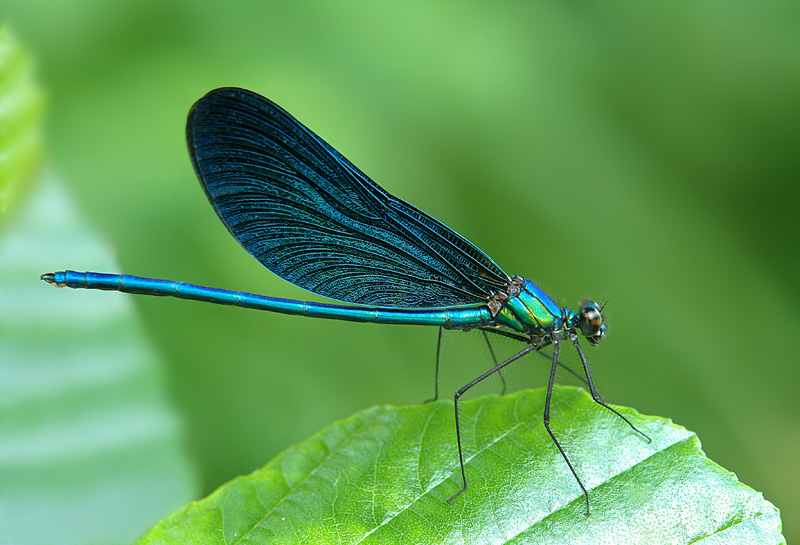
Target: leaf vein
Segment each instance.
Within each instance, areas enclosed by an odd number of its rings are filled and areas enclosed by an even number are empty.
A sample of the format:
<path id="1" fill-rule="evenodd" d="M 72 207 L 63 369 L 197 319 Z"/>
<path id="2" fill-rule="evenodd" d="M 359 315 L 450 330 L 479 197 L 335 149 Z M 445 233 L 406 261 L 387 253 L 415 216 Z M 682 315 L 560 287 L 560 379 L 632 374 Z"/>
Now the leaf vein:
<path id="1" fill-rule="evenodd" d="M 369 536 L 404 513 L 418 501 L 431 491 L 452 477 L 448 477 L 441 480 L 423 492 L 418 496 L 380 523 L 377 527 L 372 529 L 363 536 L 352 545 L 357 545 L 363 542 Z M 465 466 L 474 458 L 484 451 L 490 448 L 495 444 L 510 434 L 520 426 L 527 423 L 530 418 L 523 421 L 519 421 L 519 417 L 515 414 L 518 421 L 511 427 L 507 429 L 493 440 L 482 447 L 476 447 L 475 453 L 471 456 L 465 458 Z M 577 390 L 567 398 L 563 398 L 557 403 L 550 405 L 557 407 L 564 404 L 567 400 L 579 395 Z M 488 401 L 481 404 L 482 408 Z M 535 416 L 531 414 L 531 419 Z M 455 473 L 456 469 L 451 474 Z"/>
<path id="2" fill-rule="evenodd" d="M 324 464 L 328 460 L 346 444 L 350 441 L 369 423 L 377 419 L 377 411 L 361 423 L 342 441 L 333 449 L 329 451 L 323 460 L 319 463 L 299 482 L 294 487 L 290 487 L 288 492 L 268 511 L 261 516 L 250 528 L 230 544 L 234 545 L 249 536 L 256 527 L 267 519 L 272 512 L 273 512 L 289 497 L 290 493 L 298 488 L 315 474 Z"/>

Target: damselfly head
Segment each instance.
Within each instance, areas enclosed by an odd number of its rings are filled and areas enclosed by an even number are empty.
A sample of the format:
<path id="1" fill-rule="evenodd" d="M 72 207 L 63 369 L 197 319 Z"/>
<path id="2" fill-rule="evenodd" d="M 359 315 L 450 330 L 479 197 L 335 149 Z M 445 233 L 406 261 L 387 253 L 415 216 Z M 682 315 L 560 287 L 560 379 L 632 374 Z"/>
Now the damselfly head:
<path id="1" fill-rule="evenodd" d="M 589 341 L 592 345 L 596 345 L 599 341 L 604 338 L 604 333 L 607 327 L 603 323 L 602 308 L 599 304 L 593 301 L 585 301 L 580 306 L 578 315 L 579 321 L 578 325 L 582 333 Z"/>

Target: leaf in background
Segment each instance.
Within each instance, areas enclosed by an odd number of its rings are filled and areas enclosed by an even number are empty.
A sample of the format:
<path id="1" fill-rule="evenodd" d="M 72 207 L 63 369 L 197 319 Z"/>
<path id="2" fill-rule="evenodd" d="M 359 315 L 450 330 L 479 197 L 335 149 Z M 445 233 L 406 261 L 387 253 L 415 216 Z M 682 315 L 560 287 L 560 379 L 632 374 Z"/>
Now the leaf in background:
<path id="1" fill-rule="evenodd" d="M 0 542 L 20 544 L 123 543 L 132 541 L 156 521 L 190 499 L 196 490 L 193 472 L 183 452 L 177 419 L 165 402 L 160 362 L 145 338 L 129 297 L 56 289 L 38 280 L 41 273 L 70 266 L 94 265 L 107 270 L 119 269 L 108 257 L 114 252 L 76 217 L 68 198 L 54 180 L 50 179 L 36 188 L 14 213 L 0 239 Z"/>
<path id="2" fill-rule="evenodd" d="M 5 211 L 13 195 L 24 180 L 29 179 L 41 152 L 41 141 L 38 123 L 40 119 L 42 96 L 34 82 L 32 64 L 26 52 L 15 43 L 6 25 L 0 23 L 0 213 Z"/>
<path id="3" fill-rule="evenodd" d="M 738 482 L 735 476 L 704 457 L 696 436 L 664 419 L 640 416 L 631 409 L 620 409 L 654 439 L 649 445 L 615 416 L 597 406 L 583 390 L 559 387 L 554 394 L 554 428 L 591 493 L 592 515 L 586 516 L 583 496 L 541 423 L 545 390 L 525 391 L 506 397 L 483 397 L 466 404 L 473 418 L 464 422 L 469 489 L 450 505 L 445 502 L 460 486 L 454 441 L 452 403 L 439 402 L 421 406 L 371 408 L 326 428 L 305 442 L 285 451 L 261 470 L 229 482 L 206 499 L 191 504 L 154 528 L 139 543 L 407 543 L 411 544 L 468 543 L 648 543 L 781 543 L 779 511 L 758 493 Z"/>

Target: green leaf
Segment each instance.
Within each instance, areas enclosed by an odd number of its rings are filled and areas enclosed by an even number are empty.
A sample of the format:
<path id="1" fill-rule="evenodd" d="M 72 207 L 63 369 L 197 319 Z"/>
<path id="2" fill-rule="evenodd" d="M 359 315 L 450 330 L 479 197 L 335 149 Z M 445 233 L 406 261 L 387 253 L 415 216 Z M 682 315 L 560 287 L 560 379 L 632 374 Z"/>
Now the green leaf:
<path id="1" fill-rule="evenodd" d="M 39 126 L 42 106 L 42 96 L 33 78 L 33 65 L 28 54 L 17 44 L 11 35 L 7 25 L 0 23 L 0 213 L 5 211 L 13 195 L 25 181 L 30 180 L 41 153 L 41 138 Z"/>
<path id="2" fill-rule="evenodd" d="M 56 290 L 38 279 L 40 274 L 74 264 L 89 264 L 116 271 L 111 249 L 77 217 L 62 188 L 51 177 L 17 202 L 0 242 L 0 542 L 23 544 L 52 544 L 130 543 L 158 520 L 191 499 L 196 491 L 193 471 L 184 454 L 178 420 L 166 403 L 160 360 L 149 345 L 129 297 Z"/>
<path id="3" fill-rule="evenodd" d="M 285 451 L 261 470 L 228 483 L 207 498 L 186 507 L 151 530 L 139 543 L 282 543 L 410 543 L 573 543 L 781 543 L 779 511 L 758 493 L 739 483 L 734 475 L 704 457 L 697 436 L 663 418 L 645 417 L 628 408 L 618 409 L 654 440 L 648 444 L 615 415 L 595 404 L 583 390 L 559 387 L 554 393 L 552 426 L 590 492 L 592 513 L 586 516 L 584 497 L 541 423 L 545 390 L 525 391 L 506 397 L 488 396 L 466 403 L 463 427 L 469 489 L 450 504 L 445 501 L 461 487 L 454 436 L 452 403 L 443 401 L 421 406 L 372 408 L 329 426 L 305 442 Z"/>

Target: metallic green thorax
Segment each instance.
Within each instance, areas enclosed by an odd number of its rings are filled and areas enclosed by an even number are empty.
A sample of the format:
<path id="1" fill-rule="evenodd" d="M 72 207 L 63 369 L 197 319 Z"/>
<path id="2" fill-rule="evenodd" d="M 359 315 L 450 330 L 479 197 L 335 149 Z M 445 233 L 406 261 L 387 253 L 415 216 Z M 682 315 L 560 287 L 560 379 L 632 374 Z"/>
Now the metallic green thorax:
<path id="1" fill-rule="evenodd" d="M 498 325 L 504 326 L 518 332 L 536 336 L 544 335 L 561 329 L 564 325 L 565 311 L 558 306 L 548 295 L 530 280 L 520 278 L 518 293 L 505 300 L 503 306 L 495 316 L 495 320 Z"/>

